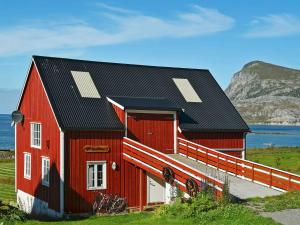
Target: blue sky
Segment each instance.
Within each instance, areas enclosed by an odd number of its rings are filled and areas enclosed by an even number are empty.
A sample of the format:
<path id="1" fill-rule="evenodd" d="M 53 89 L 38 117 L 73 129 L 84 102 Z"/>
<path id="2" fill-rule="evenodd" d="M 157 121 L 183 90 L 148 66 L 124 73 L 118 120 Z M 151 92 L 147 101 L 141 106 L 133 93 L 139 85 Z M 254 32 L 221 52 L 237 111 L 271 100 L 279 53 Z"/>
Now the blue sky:
<path id="1" fill-rule="evenodd" d="M 162 1 L 155 0 L 147 1 L 134 0 L 130 1 L 121 0 L 111 1 L 56 1 L 15 1 L 11 0 L 0 4 L 0 113 L 9 112 L 13 104 L 3 104 L 5 98 L 4 94 L 10 93 L 10 89 L 21 90 L 32 54 L 128 63 L 182 67 L 206 68 L 211 71 L 222 88 L 226 88 L 234 72 L 238 71 L 245 63 L 256 59 L 294 68 L 300 68 L 300 1 L 274 0 L 248 0 L 238 1 L 234 0 Z"/>

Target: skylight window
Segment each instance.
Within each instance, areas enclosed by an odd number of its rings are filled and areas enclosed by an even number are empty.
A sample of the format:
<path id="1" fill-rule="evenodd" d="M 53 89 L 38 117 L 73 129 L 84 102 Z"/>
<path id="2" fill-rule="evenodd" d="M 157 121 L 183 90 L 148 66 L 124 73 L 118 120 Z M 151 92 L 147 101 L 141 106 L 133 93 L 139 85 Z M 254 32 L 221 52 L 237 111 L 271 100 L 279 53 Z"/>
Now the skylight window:
<path id="1" fill-rule="evenodd" d="M 99 93 L 91 77 L 89 72 L 77 71 L 71 71 L 71 73 L 79 91 L 81 95 L 81 97 L 86 98 L 101 98 Z"/>
<path id="2" fill-rule="evenodd" d="M 186 102 L 202 102 L 202 101 L 190 83 L 188 79 L 174 78 L 173 79 L 177 87 L 183 96 L 185 98 Z"/>

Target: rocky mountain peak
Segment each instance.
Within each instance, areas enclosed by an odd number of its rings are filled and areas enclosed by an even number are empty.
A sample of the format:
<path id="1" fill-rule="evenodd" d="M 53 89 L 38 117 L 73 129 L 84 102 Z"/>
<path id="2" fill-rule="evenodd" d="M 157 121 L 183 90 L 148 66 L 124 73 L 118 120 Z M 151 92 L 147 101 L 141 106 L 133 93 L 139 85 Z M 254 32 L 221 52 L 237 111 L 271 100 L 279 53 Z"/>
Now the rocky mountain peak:
<path id="1" fill-rule="evenodd" d="M 248 63 L 243 66 L 241 70 L 234 74 L 229 86 L 225 91 L 228 96 L 247 122 L 252 123 L 264 123 L 287 124 L 293 124 L 300 123 L 300 70 L 292 69 L 256 60 Z"/>

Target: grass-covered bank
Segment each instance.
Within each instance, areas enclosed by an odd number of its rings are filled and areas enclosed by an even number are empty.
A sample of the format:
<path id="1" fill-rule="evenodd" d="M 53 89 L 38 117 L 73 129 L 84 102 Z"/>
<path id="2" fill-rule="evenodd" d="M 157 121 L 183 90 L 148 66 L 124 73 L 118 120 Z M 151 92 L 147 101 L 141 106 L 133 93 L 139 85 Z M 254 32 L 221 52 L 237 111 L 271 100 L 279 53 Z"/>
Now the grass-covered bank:
<path id="1" fill-rule="evenodd" d="M 273 147 L 275 148 L 257 149 L 248 149 L 247 152 L 246 156 L 248 160 L 263 164 L 269 166 L 277 168 L 283 170 L 298 174 L 300 174 L 300 147 Z"/>
<path id="2" fill-rule="evenodd" d="M 125 215 L 113 216 L 92 217 L 75 220 L 46 221 L 29 219 L 24 222 L 18 222 L 19 224 L 24 223 L 29 225 L 34 224 L 79 224 L 85 224 L 89 225 L 98 224 L 158 224 L 166 225 L 187 224 L 215 224 L 230 224 L 234 225 L 243 224 L 277 224 L 271 219 L 263 217 L 253 210 L 246 207 L 249 205 L 258 211 L 275 211 L 290 208 L 300 208 L 300 193 L 288 193 L 281 196 L 251 199 L 245 204 L 239 204 L 216 202 L 204 195 L 196 199 L 192 202 L 181 204 L 178 202 L 171 206 L 163 206 L 154 212 L 133 213 Z M 248 159 L 255 161 L 275 167 L 278 166 L 278 162 L 273 165 L 267 163 L 273 163 L 274 158 L 278 157 L 282 157 L 279 164 L 281 169 L 285 170 L 289 168 L 291 172 L 297 171 L 292 169 L 297 166 L 290 167 L 290 160 L 299 162 L 300 148 L 274 148 L 272 149 L 260 149 L 248 151 Z M 0 199 L 6 202 L 15 201 L 14 182 L 14 160 L 0 160 Z"/>
<path id="3" fill-rule="evenodd" d="M 91 224 L 143 224 L 147 225 L 160 224 L 164 225 L 183 224 L 205 224 L 220 225 L 218 224 L 227 225 L 241 224 L 246 225 L 246 224 L 257 225 L 270 225 L 277 224 L 272 219 L 263 217 L 259 215 L 252 210 L 240 204 L 235 204 L 225 201 L 216 200 L 206 193 L 200 193 L 197 197 L 184 203 L 183 204 L 179 197 L 172 205 L 164 205 L 158 208 L 153 212 L 133 213 L 125 215 L 115 216 L 92 217 L 79 220 L 65 220 L 48 222 L 35 220 L 29 220 L 24 223 L 29 225 L 34 224 Z"/>
<path id="4" fill-rule="evenodd" d="M 300 208 L 300 192 L 299 192 L 293 191 L 295 192 L 288 192 L 284 194 L 277 196 L 273 196 L 262 198 L 253 198 L 248 200 L 247 204 L 254 207 L 256 209 L 260 211 L 268 212 L 281 211 L 279 210 Z"/>
<path id="5" fill-rule="evenodd" d="M 15 180 L 14 176 L 15 170 L 15 166 L 14 159 L 7 159 L 3 160 L 4 159 L 0 160 L 0 200 L 4 202 L 11 202 L 11 201 L 15 202 L 16 200 L 15 188 L 14 184 Z"/>

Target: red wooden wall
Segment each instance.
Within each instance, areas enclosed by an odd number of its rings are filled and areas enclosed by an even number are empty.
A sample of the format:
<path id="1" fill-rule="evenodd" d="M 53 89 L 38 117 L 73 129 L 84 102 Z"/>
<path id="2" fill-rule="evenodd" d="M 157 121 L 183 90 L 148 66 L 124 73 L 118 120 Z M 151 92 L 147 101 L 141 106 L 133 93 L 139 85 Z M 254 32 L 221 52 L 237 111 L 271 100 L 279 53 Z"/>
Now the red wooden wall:
<path id="1" fill-rule="evenodd" d="M 124 124 L 125 124 L 125 114 L 124 110 L 123 110 L 115 105 L 113 104 L 111 104 L 117 115 L 120 121 Z"/>
<path id="2" fill-rule="evenodd" d="M 95 191 L 87 190 L 87 180 L 86 161 L 107 161 L 107 190 L 101 190 L 101 192 L 109 194 L 117 194 L 123 197 L 126 197 L 130 207 L 139 206 L 139 175 L 140 169 L 122 159 L 122 139 L 124 136 L 124 132 L 114 131 L 105 132 L 106 131 L 71 131 L 65 133 L 66 143 L 65 166 L 65 213 L 74 213 L 91 212 L 93 202 L 94 202 L 96 193 Z M 83 149 L 85 145 L 91 145 L 95 146 L 100 145 L 107 145 L 110 149 L 110 151 L 106 153 L 88 153 Z M 143 205 L 146 205 L 146 199 L 147 195 L 146 186 L 146 176 L 144 172 L 142 177 L 143 186 L 142 197 Z M 118 166 L 118 170 L 112 170 L 111 166 L 113 162 L 116 162 Z"/>
<path id="3" fill-rule="evenodd" d="M 24 122 L 17 125 L 17 140 L 16 144 L 17 154 L 16 158 L 17 168 L 17 188 L 38 198 L 49 203 L 49 208 L 59 211 L 60 209 L 59 193 L 60 181 L 59 173 L 60 165 L 60 132 L 53 113 L 51 109 L 45 92 L 41 82 L 35 65 L 32 65 L 19 109 L 24 115 Z M 30 122 L 40 122 L 42 125 L 42 149 L 30 148 Z M 50 186 L 46 187 L 41 184 L 42 162 L 42 156 L 46 156 L 50 158 Z M 31 153 L 31 180 L 25 179 L 24 176 L 24 152 Z M 49 147 L 48 149 L 46 142 L 49 141 Z"/>
<path id="4" fill-rule="evenodd" d="M 133 113 L 128 113 L 128 117 L 127 128 L 128 129 L 127 136 L 132 139 L 137 141 L 145 145 L 160 151 L 167 154 L 174 154 L 174 121 L 173 114 L 167 114 Z"/>
<path id="5" fill-rule="evenodd" d="M 195 143 L 200 144 L 207 147 L 218 150 L 225 150 L 221 152 L 223 152 L 233 156 L 240 157 L 242 157 L 242 151 L 244 147 L 244 133 L 240 132 L 240 133 L 236 132 L 212 133 L 201 133 L 189 132 L 185 132 L 183 133 L 178 133 L 178 136 L 186 139 Z"/>

